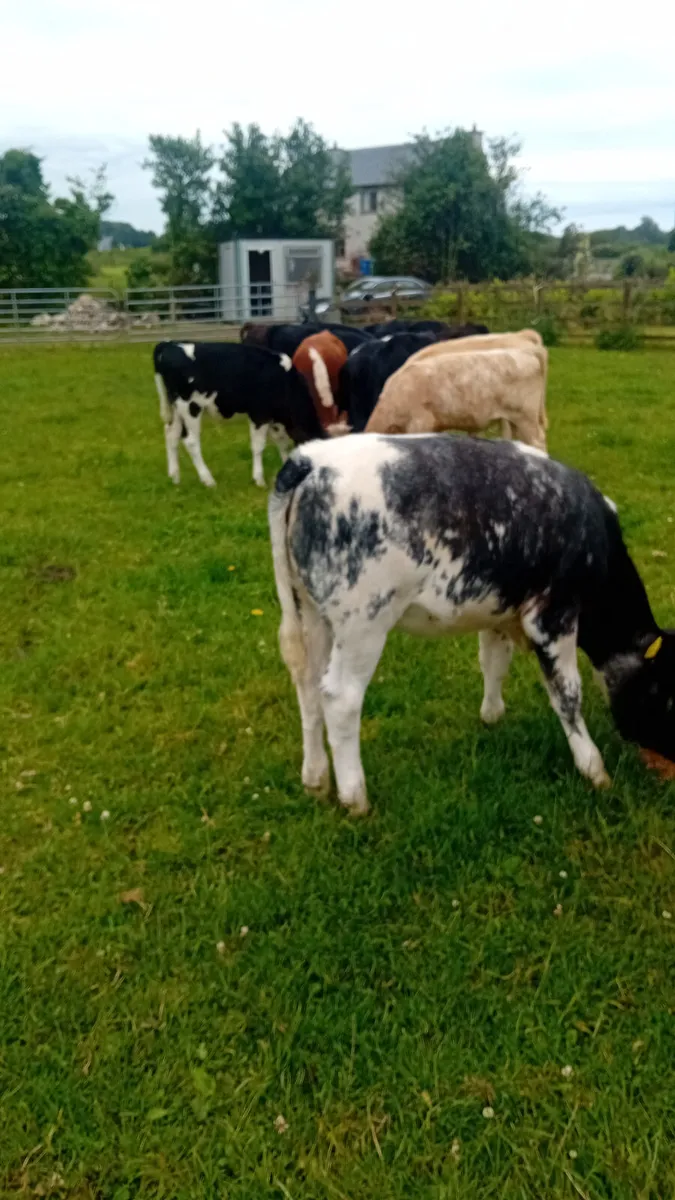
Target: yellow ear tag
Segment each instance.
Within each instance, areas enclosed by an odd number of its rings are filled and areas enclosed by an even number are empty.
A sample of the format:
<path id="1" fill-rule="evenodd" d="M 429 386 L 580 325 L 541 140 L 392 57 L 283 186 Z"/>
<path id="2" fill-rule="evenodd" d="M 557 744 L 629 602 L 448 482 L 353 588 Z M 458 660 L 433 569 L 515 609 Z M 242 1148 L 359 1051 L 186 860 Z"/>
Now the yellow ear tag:
<path id="1" fill-rule="evenodd" d="M 661 648 L 663 639 L 660 635 L 652 642 L 645 652 L 644 657 L 646 659 L 652 659 L 657 655 Z"/>

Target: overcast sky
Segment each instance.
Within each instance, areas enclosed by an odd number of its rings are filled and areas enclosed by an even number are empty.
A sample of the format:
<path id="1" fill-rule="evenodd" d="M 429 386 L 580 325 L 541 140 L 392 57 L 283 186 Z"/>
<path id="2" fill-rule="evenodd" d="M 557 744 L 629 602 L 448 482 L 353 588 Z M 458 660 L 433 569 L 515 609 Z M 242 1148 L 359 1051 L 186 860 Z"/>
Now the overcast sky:
<path id="1" fill-rule="evenodd" d="M 376 0 L 237 0 L 0 0 L 3 51 L 0 75 L 0 152 L 11 146 L 29 147 L 45 157 L 45 173 L 57 193 L 65 188 L 65 177 L 105 162 L 116 201 L 110 217 L 161 230 L 161 213 L 142 163 L 149 133 L 192 135 L 198 128 L 206 141 L 218 143 L 231 122 L 258 122 L 266 132 L 285 128 L 302 115 L 326 138 L 346 148 L 402 142 L 418 131 L 477 124 L 487 135 L 516 134 L 522 139 L 526 190 L 541 190 L 573 220 L 588 228 L 634 223 L 648 213 L 665 229 L 675 225 L 675 3 L 654 0 L 648 5 L 621 5 L 620 0 L 570 0 L 564 5 L 498 0 L 455 5 L 448 0 L 381 4 Z"/>

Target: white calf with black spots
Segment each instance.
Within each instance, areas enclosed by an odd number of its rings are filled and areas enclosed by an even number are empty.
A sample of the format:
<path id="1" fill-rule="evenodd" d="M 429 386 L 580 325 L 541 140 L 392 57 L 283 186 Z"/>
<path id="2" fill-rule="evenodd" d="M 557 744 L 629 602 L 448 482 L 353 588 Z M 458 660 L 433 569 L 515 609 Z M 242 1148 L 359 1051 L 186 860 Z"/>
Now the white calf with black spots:
<path id="1" fill-rule="evenodd" d="M 577 645 L 585 651 L 605 681 L 616 723 L 623 736 L 675 759 L 675 633 L 659 630 L 611 506 L 584 475 L 516 444 L 443 436 L 385 436 L 364 434 L 313 444 L 294 452 L 280 472 L 269 506 L 273 560 L 281 609 L 280 648 L 297 689 L 303 736 L 302 780 L 308 789 L 325 790 L 329 783 L 329 762 L 324 742 L 327 731 L 340 801 L 354 813 L 367 810 L 366 786 L 360 752 L 360 721 L 364 696 L 392 627 L 427 635 L 478 632 L 485 689 L 480 716 L 490 725 L 504 714 L 502 686 L 516 641 L 537 654 L 552 707 L 560 719 L 577 769 L 597 787 L 610 781 L 582 717 Z"/>

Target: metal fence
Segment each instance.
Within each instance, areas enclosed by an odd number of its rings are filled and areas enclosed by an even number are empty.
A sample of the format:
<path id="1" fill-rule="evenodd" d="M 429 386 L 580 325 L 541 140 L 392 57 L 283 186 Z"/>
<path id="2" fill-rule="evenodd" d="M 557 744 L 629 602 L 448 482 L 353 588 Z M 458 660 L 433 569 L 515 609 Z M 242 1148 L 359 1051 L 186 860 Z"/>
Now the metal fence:
<path id="1" fill-rule="evenodd" d="M 310 308 L 307 284 L 278 286 L 261 282 L 243 287 L 213 285 L 130 289 L 120 293 L 103 289 L 0 289 L 0 343 L 135 341 L 153 341 L 170 338 L 209 340 L 237 340 L 239 327 L 246 321 L 298 321 Z M 549 323 L 565 341 L 590 341 L 598 330 L 630 324 L 642 330 L 648 343 L 675 347 L 675 286 L 669 283 L 659 285 L 646 281 L 586 281 L 533 283 L 522 281 L 474 284 L 456 283 L 437 287 L 425 303 L 423 313 L 453 323 L 482 322 L 494 331 Z M 358 324 L 402 316 L 419 316 L 419 306 L 411 310 L 402 297 L 393 296 L 389 302 L 340 312 L 339 299 L 334 307 L 335 318 Z"/>
<path id="2" fill-rule="evenodd" d="M 0 289 L 0 343 L 116 341 L 149 341 L 164 337 L 190 336 L 205 339 L 225 339 L 233 337 L 238 326 L 249 320 L 299 321 L 309 302 L 307 285 L 275 285 L 264 283 L 239 288 L 219 285 L 129 289 L 121 293 L 105 289 Z"/>

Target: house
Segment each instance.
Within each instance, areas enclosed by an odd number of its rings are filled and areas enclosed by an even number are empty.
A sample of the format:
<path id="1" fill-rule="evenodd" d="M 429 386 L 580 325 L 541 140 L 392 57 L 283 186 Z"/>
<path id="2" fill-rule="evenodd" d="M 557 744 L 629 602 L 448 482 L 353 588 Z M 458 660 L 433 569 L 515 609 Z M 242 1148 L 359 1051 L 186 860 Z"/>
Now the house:
<path id="1" fill-rule="evenodd" d="M 400 196 L 395 180 L 402 169 L 410 163 L 414 150 L 414 143 L 374 147 L 339 152 L 345 154 L 351 172 L 353 189 L 345 222 L 343 243 L 336 246 L 336 265 L 342 272 L 358 273 L 360 257 L 367 256 L 369 242 L 382 215 L 395 210 Z M 482 133 L 474 127 L 471 132 L 478 149 L 482 146 Z"/>
<path id="2" fill-rule="evenodd" d="M 346 152 L 351 173 L 353 190 L 344 226 L 344 246 L 338 246 L 337 264 L 344 270 L 358 270 L 358 259 L 367 254 L 369 242 L 382 215 L 395 209 L 398 201 L 398 189 L 395 181 L 398 174 L 411 160 L 413 149 L 412 143 L 350 150 Z"/>

